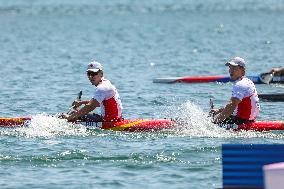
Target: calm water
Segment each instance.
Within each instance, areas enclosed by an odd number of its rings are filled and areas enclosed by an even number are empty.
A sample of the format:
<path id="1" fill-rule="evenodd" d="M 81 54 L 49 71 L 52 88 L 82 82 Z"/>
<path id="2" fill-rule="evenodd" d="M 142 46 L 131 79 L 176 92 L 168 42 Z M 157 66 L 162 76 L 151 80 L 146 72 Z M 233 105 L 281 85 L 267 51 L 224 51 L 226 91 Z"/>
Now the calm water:
<path id="1" fill-rule="evenodd" d="M 221 147 L 222 143 L 283 143 L 284 134 L 275 132 L 233 132 L 214 127 L 208 120 L 206 116 L 209 109 L 209 98 L 214 98 L 216 106 L 224 105 L 229 98 L 232 84 L 176 84 L 172 85 L 152 83 L 152 79 L 159 77 L 195 75 L 227 75 L 227 69 L 223 65 L 226 60 L 235 56 L 244 57 L 248 63 L 248 74 L 253 75 L 267 71 L 272 67 L 283 66 L 284 54 L 284 1 L 279 0 L 257 1 L 242 0 L 224 1 L 220 0 L 196 2 L 192 1 L 156 0 L 141 2 L 137 0 L 110 1 L 88 0 L 78 2 L 74 0 L 63 1 L 48 0 L 44 2 L 32 0 L 0 0 L 0 72 L 1 78 L 0 117 L 33 116 L 32 125 L 28 128 L 0 130 L 0 188 L 163 188 L 216 188 L 222 185 Z M 79 90 L 83 90 L 83 98 L 89 98 L 92 94 L 92 88 L 84 72 L 87 63 L 95 58 L 105 66 L 105 76 L 115 84 L 119 91 L 124 107 L 124 118 L 183 118 L 187 122 L 176 130 L 156 133 L 132 133 L 101 131 L 87 131 L 81 127 L 68 124 L 64 121 L 49 116 L 61 112 L 66 112 Z M 261 102 L 262 110 L 259 120 L 282 120 L 284 103 Z M 284 85 L 257 85 L 258 93 L 283 92 Z"/>

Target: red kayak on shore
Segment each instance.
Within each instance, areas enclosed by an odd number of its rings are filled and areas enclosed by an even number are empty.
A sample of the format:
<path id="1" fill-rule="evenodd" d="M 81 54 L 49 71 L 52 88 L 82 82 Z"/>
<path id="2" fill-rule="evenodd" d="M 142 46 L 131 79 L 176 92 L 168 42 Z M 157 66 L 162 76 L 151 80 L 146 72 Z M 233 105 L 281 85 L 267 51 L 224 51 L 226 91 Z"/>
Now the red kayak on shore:
<path id="1" fill-rule="evenodd" d="M 80 124 L 89 128 L 99 128 L 107 130 L 135 132 L 136 131 L 156 131 L 166 129 L 174 128 L 176 124 L 175 120 L 165 119 L 124 119 L 120 121 L 109 122 L 105 122 L 83 121 L 77 121 L 73 123 Z M 256 121 L 256 122 L 239 125 L 228 125 L 227 129 L 240 130 L 250 130 L 261 131 L 280 130 L 284 130 L 284 121 Z M 28 126 L 32 119 L 29 117 L 19 117 L 17 118 L 0 118 L 0 128 L 19 127 Z"/>

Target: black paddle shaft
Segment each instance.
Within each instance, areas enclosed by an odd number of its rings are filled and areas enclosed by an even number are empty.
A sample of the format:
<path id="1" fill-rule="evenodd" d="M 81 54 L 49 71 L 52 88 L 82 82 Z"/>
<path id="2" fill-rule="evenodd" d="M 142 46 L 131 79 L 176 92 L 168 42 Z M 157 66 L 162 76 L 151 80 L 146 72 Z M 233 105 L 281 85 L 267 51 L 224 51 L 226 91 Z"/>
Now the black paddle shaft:
<path id="1" fill-rule="evenodd" d="M 81 100 L 82 95 L 82 91 L 81 90 L 78 94 L 77 99 L 80 100 Z"/>

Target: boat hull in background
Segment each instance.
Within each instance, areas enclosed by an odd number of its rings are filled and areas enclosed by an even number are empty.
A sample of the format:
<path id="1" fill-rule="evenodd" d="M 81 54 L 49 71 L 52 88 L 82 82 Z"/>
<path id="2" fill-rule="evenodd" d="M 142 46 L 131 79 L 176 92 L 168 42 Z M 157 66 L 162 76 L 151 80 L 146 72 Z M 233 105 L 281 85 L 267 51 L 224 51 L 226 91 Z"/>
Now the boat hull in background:
<path id="1" fill-rule="evenodd" d="M 218 82 L 223 83 L 232 82 L 231 78 L 227 76 L 187 76 L 183 77 L 171 77 L 159 78 L 153 79 L 153 82 L 156 83 L 199 83 Z M 250 79 L 256 84 L 265 84 L 261 81 L 260 77 L 261 76 L 246 76 Z M 284 77 L 274 76 L 271 82 L 269 83 L 284 83 Z"/>
<path id="2" fill-rule="evenodd" d="M 280 102 L 284 102 L 284 93 L 275 93 L 273 94 L 259 94 L 258 97 L 263 100 L 267 101 L 271 101 L 278 102 L 276 101 Z"/>

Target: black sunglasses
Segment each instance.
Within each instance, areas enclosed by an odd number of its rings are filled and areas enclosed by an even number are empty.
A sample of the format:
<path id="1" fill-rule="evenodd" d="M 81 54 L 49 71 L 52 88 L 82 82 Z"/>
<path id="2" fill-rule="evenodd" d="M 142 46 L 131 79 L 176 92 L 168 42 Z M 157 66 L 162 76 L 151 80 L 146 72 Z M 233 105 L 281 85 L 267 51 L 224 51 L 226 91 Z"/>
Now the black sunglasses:
<path id="1" fill-rule="evenodd" d="M 87 74 L 87 76 L 93 76 L 91 77 L 98 75 L 99 71 L 97 72 L 88 71 Z"/>

